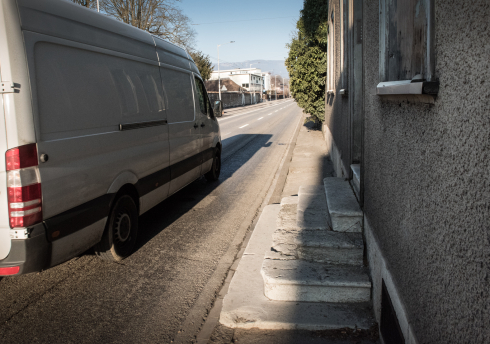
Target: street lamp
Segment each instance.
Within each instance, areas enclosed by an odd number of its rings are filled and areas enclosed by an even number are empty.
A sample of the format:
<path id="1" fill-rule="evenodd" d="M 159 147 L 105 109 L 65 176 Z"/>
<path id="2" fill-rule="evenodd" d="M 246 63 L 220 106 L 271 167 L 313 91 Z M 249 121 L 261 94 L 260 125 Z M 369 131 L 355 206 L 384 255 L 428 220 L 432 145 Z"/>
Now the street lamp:
<path id="1" fill-rule="evenodd" d="M 251 71 L 250 72 L 250 77 L 249 82 L 250 80 L 250 86 L 252 85 L 251 81 L 252 81 L 251 75 Z M 254 101 L 255 99 L 255 85 L 254 88 L 253 95 Z M 250 67 L 249 68 L 251 69 L 251 66 L 254 64 L 250 64 Z M 260 62 L 258 63 L 253 63 L 256 64 L 260 64 Z"/>
<path id="2" fill-rule="evenodd" d="M 223 44 L 217 45 L 218 57 L 218 80 L 219 86 L 218 84 L 219 92 L 219 99 L 221 102 L 221 94 L 220 77 L 220 73 L 219 56 L 219 48 L 221 45 L 230 44 L 228 43 L 233 43 L 236 41 L 232 41 Z"/>

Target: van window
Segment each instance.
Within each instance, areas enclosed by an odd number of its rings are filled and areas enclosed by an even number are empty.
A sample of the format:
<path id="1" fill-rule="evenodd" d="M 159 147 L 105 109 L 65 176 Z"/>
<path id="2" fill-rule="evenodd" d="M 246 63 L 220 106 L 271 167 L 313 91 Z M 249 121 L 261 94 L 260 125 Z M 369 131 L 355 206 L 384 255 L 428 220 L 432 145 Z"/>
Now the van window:
<path id="1" fill-rule="evenodd" d="M 206 95 L 204 86 L 201 81 L 197 78 L 195 78 L 195 82 L 197 89 L 197 101 L 199 105 L 201 113 L 205 114 L 209 112 L 208 111 L 206 107 L 207 106 L 207 102 L 205 100 L 205 95 Z"/>
<path id="2" fill-rule="evenodd" d="M 112 130 L 121 123 L 137 122 L 164 119 L 164 108 L 163 95 L 158 67 L 135 61 L 96 52 L 48 43 L 42 42 L 35 45 L 35 67 L 38 109 L 41 133 L 44 139 L 68 137 L 72 134 L 86 134 L 93 133 L 95 128 L 100 128 L 94 132 Z M 58 132 L 58 136 L 49 135 Z"/>
<path id="3" fill-rule="evenodd" d="M 199 104 L 202 113 L 207 115 L 207 116 L 211 117 L 213 116 L 213 112 L 212 108 L 204 83 L 199 78 L 195 77 L 195 82 L 197 89 Z"/>
<path id="4" fill-rule="evenodd" d="M 191 76 L 187 73 L 165 68 L 161 68 L 162 77 L 164 88 L 167 98 L 168 105 L 167 110 L 167 119 L 169 123 L 194 121 L 194 100 L 192 91 Z"/>

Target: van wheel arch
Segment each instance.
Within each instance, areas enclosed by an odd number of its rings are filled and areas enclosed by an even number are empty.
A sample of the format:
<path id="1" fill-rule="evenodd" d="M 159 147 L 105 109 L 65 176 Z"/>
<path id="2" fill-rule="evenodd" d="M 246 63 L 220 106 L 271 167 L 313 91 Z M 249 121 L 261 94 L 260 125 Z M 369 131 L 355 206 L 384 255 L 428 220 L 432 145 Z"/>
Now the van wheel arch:
<path id="1" fill-rule="evenodd" d="M 119 261 L 130 255 L 133 251 L 136 241 L 138 231 L 139 213 L 139 196 L 135 187 L 131 184 L 127 184 L 120 189 L 115 196 L 111 204 L 107 222 L 100 242 L 95 245 L 94 249 L 97 255 L 104 260 L 113 261 Z"/>
<path id="2" fill-rule="evenodd" d="M 112 201 L 110 205 L 110 209 L 112 212 L 112 209 L 117 199 L 126 194 L 132 198 L 137 208 L 139 215 L 140 207 L 140 201 L 139 203 L 140 198 L 139 194 L 136 188 L 133 184 L 124 184 L 119 190 L 116 194 Z"/>
<path id="3" fill-rule="evenodd" d="M 213 161 L 212 165 L 211 170 L 204 175 L 207 181 L 217 181 L 219 178 L 221 167 L 221 148 L 219 142 L 216 146 L 216 150 L 213 156 Z"/>

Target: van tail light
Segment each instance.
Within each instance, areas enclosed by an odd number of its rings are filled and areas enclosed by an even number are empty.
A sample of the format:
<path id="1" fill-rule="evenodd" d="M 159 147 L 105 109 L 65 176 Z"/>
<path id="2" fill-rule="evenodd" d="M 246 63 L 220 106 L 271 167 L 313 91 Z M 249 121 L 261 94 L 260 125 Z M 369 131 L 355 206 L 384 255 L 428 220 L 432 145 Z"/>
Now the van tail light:
<path id="1" fill-rule="evenodd" d="M 6 153 L 7 187 L 10 228 L 31 226 L 42 221 L 42 204 L 41 181 L 38 167 L 37 150 L 36 144 L 31 144 L 10 149 Z"/>
<path id="2" fill-rule="evenodd" d="M 0 276 L 8 276 L 18 274 L 20 270 L 20 266 L 16 266 L 12 267 L 6 267 L 0 268 Z"/>

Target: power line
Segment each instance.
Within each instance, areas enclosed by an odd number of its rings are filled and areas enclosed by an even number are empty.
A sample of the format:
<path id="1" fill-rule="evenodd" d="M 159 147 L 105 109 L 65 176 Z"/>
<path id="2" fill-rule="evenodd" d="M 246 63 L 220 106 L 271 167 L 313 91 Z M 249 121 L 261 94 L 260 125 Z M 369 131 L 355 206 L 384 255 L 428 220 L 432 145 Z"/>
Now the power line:
<path id="1" fill-rule="evenodd" d="M 239 20 L 230 21 L 214 22 L 203 23 L 191 24 L 194 25 L 205 25 L 212 24 L 231 23 L 241 22 L 252 21 L 271 20 L 276 19 L 293 18 L 297 18 L 294 16 L 288 16 L 286 17 L 265 18 L 257 19 Z"/>

